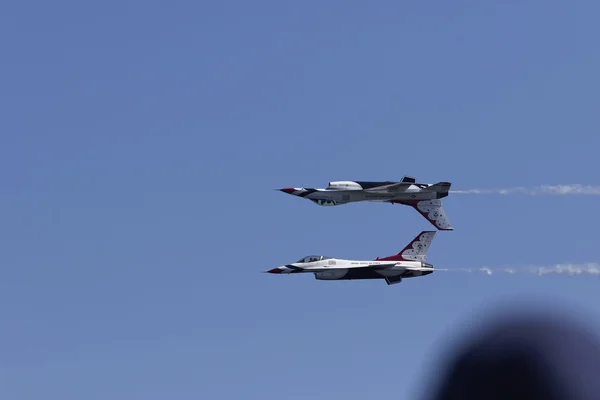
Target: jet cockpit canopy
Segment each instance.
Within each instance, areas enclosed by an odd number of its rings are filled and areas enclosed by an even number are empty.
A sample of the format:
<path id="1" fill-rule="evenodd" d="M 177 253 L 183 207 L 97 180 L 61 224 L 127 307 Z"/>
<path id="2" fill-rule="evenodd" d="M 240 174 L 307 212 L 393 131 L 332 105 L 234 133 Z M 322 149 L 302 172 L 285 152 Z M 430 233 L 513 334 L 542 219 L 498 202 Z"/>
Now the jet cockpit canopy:
<path id="1" fill-rule="evenodd" d="M 297 263 L 306 263 L 319 261 L 327 259 L 329 259 L 332 257 L 327 257 L 319 255 L 312 255 L 304 257 L 296 262 Z"/>

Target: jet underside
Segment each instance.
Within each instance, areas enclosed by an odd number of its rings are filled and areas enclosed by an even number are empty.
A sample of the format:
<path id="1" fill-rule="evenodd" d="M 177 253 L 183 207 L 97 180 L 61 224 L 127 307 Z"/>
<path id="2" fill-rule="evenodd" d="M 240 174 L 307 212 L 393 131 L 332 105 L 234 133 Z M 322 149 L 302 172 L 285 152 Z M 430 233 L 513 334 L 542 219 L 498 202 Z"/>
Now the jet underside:
<path id="1" fill-rule="evenodd" d="M 430 274 L 434 271 L 428 270 L 414 270 L 410 269 L 394 270 L 385 270 L 379 271 L 372 268 L 364 267 L 366 268 L 357 268 L 342 270 L 336 270 L 337 274 L 332 271 L 328 272 L 324 271 L 320 273 L 315 273 L 315 278 L 319 280 L 355 280 L 374 279 L 397 278 L 412 278 Z"/>
<path id="2" fill-rule="evenodd" d="M 400 203 L 405 202 L 409 203 L 416 201 L 437 199 L 437 193 L 420 191 L 397 193 L 385 193 L 369 192 L 358 190 L 336 190 L 314 189 L 314 191 L 302 197 L 313 201 L 320 205 L 327 205 L 328 203 L 332 205 L 338 205 L 355 202 L 396 202 Z"/>
<path id="3" fill-rule="evenodd" d="M 406 182 L 365 182 L 344 181 L 340 182 L 331 182 L 327 188 L 285 188 L 280 190 L 291 195 L 309 200 L 314 203 L 321 206 L 335 206 L 358 202 L 369 202 L 399 204 L 413 207 L 434 226 L 440 230 L 453 230 L 443 209 L 441 199 L 447 197 L 451 183 L 447 182 L 440 182 L 434 185 Z"/>
<path id="4" fill-rule="evenodd" d="M 376 263 L 364 266 L 348 265 L 347 269 L 342 266 L 331 268 L 325 266 L 301 267 L 298 265 L 290 264 L 278 269 L 271 270 L 271 272 L 278 273 L 287 273 L 291 274 L 302 273 L 313 273 L 316 280 L 356 280 L 383 279 L 389 284 L 400 283 L 402 279 L 424 276 L 432 273 L 433 269 L 430 266 L 422 267 L 420 262 L 411 262 L 410 265 L 405 265 L 393 263 Z M 337 260 L 338 265 L 348 263 L 343 260 Z M 368 263 L 359 263 L 362 264 L 370 264 Z"/>

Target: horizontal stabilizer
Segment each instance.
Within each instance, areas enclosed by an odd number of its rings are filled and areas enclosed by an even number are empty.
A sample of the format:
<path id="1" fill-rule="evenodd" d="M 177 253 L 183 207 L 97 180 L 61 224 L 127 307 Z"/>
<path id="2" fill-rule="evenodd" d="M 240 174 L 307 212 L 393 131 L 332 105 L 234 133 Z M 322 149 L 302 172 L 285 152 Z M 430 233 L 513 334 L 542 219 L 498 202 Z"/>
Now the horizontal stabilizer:
<path id="1" fill-rule="evenodd" d="M 425 188 L 424 190 L 429 192 L 448 193 L 452 184 L 449 182 L 439 182 L 437 183 L 432 185 Z"/>

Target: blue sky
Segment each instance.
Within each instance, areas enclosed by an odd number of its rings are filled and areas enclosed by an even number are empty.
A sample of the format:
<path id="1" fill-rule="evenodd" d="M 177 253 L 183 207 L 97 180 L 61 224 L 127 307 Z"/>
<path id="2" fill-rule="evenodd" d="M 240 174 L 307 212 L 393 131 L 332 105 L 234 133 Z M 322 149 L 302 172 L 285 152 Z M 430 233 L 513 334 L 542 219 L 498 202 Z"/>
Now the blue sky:
<path id="1" fill-rule="evenodd" d="M 598 184 L 600 61 L 597 1 L 343 2 L 191 2 L 128 1 L 88 3 L 71 1 L 6 3 L 1 6 L 0 125 L 0 267 L 0 398 L 33 400 L 45 396 L 65 399 L 283 399 L 410 399 L 423 390 L 435 375 L 435 363 L 447 343 L 500 303 L 523 307 L 532 301 L 600 321 L 600 279 L 592 277 L 481 275 L 442 272 L 389 287 L 382 281 L 323 282 L 308 275 L 280 276 L 260 273 L 311 253 L 362 260 L 394 254 L 430 224 L 413 210 L 403 206 L 360 204 L 326 208 L 272 190 L 280 187 L 322 186 L 331 180 L 397 180 L 408 174 L 426 182 L 451 181 L 456 189 L 574 183 Z M 598 261 L 596 197 L 455 196 L 445 199 L 445 209 L 456 231 L 437 234 L 427 260 L 440 268 Z"/>

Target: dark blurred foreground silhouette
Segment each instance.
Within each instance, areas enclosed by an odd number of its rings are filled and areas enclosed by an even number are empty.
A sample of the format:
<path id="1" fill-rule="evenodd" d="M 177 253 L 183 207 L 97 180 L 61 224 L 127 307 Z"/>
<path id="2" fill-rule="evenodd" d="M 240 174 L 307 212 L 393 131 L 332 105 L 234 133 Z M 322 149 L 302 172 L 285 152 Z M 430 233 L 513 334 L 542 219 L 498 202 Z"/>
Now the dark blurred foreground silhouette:
<path id="1" fill-rule="evenodd" d="M 502 399 L 555 400 L 600 400 L 600 345 L 596 335 L 582 322 L 571 318 L 562 313 L 536 310 L 527 312 L 512 312 L 497 317 L 476 332 L 471 334 L 447 357 L 449 361 L 431 377 L 432 383 L 439 383 L 425 398 L 429 400 L 497 400 Z"/>

